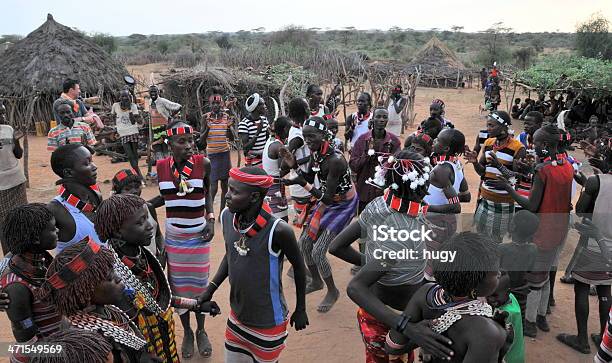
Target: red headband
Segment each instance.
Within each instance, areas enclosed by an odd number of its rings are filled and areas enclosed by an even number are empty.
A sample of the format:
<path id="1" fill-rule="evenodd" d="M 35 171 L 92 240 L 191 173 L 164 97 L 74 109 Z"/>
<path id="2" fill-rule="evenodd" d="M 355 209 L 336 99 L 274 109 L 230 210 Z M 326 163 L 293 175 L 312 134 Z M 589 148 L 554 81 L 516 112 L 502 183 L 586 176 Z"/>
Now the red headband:
<path id="1" fill-rule="evenodd" d="M 218 95 L 214 94 L 209 97 L 209 102 L 214 102 L 216 101 L 221 102 L 222 100 L 222 99 L 221 95 Z"/>
<path id="2" fill-rule="evenodd" d="M 47 282 L 56 290 L 66 287 L 68 283 L 77 279 L 84 270 L 90 266 L 102 248 L 91 239 L 88 237 L 88 243 L 82 252 L 73 258 L 70 262 L 65 265 L 58 271 L 47 279 Z"/>
<path id="3" fill-rule="evenodd" d="M 272 186 L 274 179 L 272 176 L 266 175 L 256 175 L 250 174 L 243 172 L 238 168 L 235 167 L 229 170 L 229 176 L 235 180 L 245 184 L 258 187 L 269 188 Z"/>
<path id="4" fill-rule="evenodd" d="M 425 142 L 430 143 L 431 143 L 432 139 L 431 138 L 428 134 L 422 133 L 418 134 L 417 136 L 425 141 Z"/>
<path id="5" fill-rule="evenodd" d="M 185 134 L 192 134 L 193 132 L 193 128 L 190 126 L 186 126 L 182 127 L 172 128 L 166 131 L 168 137 Z"/>
<path id="6" fill-rule="evenodd" d="M 134 169 L 124 169 L 120 171 L 113 177 L 113 182 L 115 182 L 119 183 L 126 179 L 128 177 L 137 175 L 137 174 Z"/>

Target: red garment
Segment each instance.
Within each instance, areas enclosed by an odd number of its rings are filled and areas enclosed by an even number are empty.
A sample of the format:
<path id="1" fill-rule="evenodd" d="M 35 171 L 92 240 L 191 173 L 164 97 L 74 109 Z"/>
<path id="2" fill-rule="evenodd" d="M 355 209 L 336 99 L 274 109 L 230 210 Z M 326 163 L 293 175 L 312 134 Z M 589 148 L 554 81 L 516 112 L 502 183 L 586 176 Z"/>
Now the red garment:
<path id="1" fill-rule="evenodd" d="M 366 363 L 412 363 L 414 360 L 414 351 L 400 355 L 388 355 L 385 351 L 385 347 L 386 337 L 390 329 L 379 321 L 374 317 L 366 312 L 363 308 L 360 308 L 357 313 L 357 317 L 359 326 L 366 349 Z"/>
<path id="2" fill-rule="evenodd" d="M 572 208 L 571 203 L 571 195 L 574 170 L 571 164 L 564 158 L 562 163 L 556 166 L 551 163 L 546 164 L 536 172 L 544 184 L 544 189 L 542 199 L 537 212 L 540 219 L 539 227 L 533 238 L 533 242 L 542 250 L 550 250 L 559 246 L 565 239 L 568 232 L 569 222 L 569 214 Z"/>
<path id="3" fill-rule="evenodd" d="M 374 176 L 375 169 L 379 164 L 377 155 L 372 156 L 368 155 L 368 144 L 373 135 L 371 130 L 358 138 L 351 152 L 349 163 L 351 170 L 356 176 L 356 184 L 357 194 L 361 202 L 369 202 L 382 195 L 384 190 L 366 184 L 367 179 Z M 401 148 L 401 143 L 398 137 L 389 131 L 386 131 L 385 138 L 381 140 L 375 140 L 373 147 L 376 153 L 383 153 L 394 154 Z"/>

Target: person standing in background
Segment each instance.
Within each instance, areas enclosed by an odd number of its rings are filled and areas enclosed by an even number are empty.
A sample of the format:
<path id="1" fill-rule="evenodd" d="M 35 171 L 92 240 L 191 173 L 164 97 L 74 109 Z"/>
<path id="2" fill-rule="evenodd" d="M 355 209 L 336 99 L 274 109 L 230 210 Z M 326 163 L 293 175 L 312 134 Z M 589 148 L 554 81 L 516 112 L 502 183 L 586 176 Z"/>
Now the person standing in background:
<path id="1" fill-rule="evenodd" d="M 23 155 L 23 150 L 18 140 L 23 137 L 23 133 L 16 133 L 12 127 L 7 124 L 6 115 L 6 109 L 3 103 L 0 101 L 0 225 L 2 225 L 7 214 L 10 210 L 16 207 L 27 203 L 26 186 L 26 179 L 19 161 Z M 2 247 L 3 254 L 5 255 L 9 252 L 8 247 L 0 229 L 0 240 Z"/>
<path id="2" fill-rule="evenodd" d="M 388 123 L 386 129 L 392 133 L 398 136 L 402 133 L 402 121 L 401 114 L 408 102 L 407 98 L 402 95 L 403 90 L 401 85 L 396 85 L 391 91 L 389 103 L 387 109 L 389 117 Z"/>

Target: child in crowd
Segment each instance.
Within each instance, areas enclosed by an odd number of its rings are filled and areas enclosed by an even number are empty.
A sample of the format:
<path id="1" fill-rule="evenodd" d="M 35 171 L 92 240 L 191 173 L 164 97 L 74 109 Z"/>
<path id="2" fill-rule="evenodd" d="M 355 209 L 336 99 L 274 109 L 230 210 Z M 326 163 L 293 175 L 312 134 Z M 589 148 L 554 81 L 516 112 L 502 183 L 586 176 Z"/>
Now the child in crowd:
<path id="1" fill-rule="evenodd" d="M 494 293 L 487 298 L 487 301 L 491 306 L 499 311 L 504 311 L 508 313 L 507 322 L 511 324 L 513 333 L 513 337 L 512 344 L 504 357 L 504 361 L 507 363 L 525 363 L 525 355 L 524 340 L 522 334 L 522 316 L 519 304 L 514 295 L 510 291 L 510 279 L 508 274 L 505 274 L 500 278 L 498 287 Z"/>
<path id="2" fill-rule="evenodd" d="M 537 252 L 537 247 L 530 241 L 537 230 L 539 225 L 539 218 L 533 213 L 526 210 L 521 210 L 515 214 L 511 222 L 509 231 L 513 242 L 501 244 L 499 248 L 500 254 L 500 264 L 501 270 L 507 272 L 510 286 L 510 291 L 516 298 L 520 306 L 521 315 L 524 320 L 525 314 L 525 309 L 527 296 L 529 292 L 529 287 L 526 278 L 526 274 L 533 269 Z"/>

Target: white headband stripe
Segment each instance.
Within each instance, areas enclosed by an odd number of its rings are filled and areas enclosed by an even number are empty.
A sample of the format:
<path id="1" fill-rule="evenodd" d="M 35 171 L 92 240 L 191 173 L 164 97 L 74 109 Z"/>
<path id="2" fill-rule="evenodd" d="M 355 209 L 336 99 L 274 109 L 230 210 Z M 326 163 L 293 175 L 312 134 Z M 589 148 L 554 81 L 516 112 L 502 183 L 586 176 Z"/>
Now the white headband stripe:
<path id="1" fill-rule="evenodd" d="M 256 109 L 259 104 L 261 98 L 259 94 L 257 93 L 252 94 L 247 100 L 245 104 L 246 109 L 248 112 L 252 112 Z M 253 100 L 252 101 L 249 105 L 249 100 Z"/>
<path id="2" fill-rule="evenodd" d="M 508 125 L 505 120 L 498 115 L 494 113 L 492 113 L 488 115 L 488 117 L 504 125 Z"/>
<path id="3" fill-rule="evenodd" d="M 309 126 L 314 127 L 322 131 L 324 131 L 326 130 L 326 126 L 322 123 L 312 120 L 307 120 L 305 123 L 306 126 Z"/>

